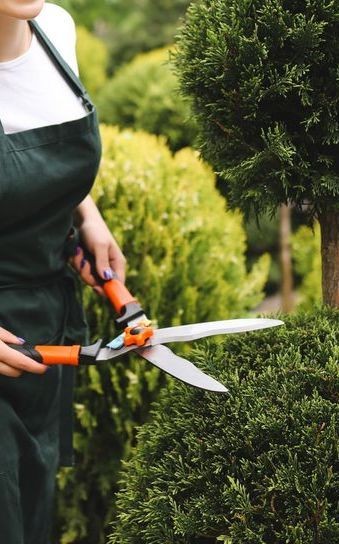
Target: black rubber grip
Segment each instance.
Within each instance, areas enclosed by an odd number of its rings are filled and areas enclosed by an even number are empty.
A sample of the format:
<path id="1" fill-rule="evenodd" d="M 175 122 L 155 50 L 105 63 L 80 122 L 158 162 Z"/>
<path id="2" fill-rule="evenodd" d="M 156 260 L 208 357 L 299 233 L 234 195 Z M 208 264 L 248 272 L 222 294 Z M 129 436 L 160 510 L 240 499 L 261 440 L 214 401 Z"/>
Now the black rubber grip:
<path id="1" fill-rule="evenodd" d="M 11 348 L 32 359 L 40 363 L 44 363 L 41 355 L 31 344 L 27 343 L 19 345 L 17 344 L 8 343 L 7 345 Z"/>

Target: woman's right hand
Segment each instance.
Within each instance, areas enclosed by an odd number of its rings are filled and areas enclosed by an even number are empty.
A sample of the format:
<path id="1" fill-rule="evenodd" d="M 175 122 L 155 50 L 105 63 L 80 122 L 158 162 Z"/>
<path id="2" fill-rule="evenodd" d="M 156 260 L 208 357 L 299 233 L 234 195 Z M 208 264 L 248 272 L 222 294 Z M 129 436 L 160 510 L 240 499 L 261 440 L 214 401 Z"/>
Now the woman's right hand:
<path id="1" fill-rule="evenodd" d="M 6 345 L 6 343 L 21 345 L 22 341 L 4 328 L 0 327 L 0 375 L 15 378 L 20 376 L 24 372 L 29 372 L 37 374 L 41 374 L 45 373 L 48 367 L 36 362 L 31 359 Z"/>

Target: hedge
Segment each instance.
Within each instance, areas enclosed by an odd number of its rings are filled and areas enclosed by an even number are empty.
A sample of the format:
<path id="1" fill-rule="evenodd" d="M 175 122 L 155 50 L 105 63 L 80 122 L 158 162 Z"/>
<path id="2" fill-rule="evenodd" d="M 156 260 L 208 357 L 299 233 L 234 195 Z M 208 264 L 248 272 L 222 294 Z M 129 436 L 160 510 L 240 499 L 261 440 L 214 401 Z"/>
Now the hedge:
<path id="1" fill-rule="evenodd" d="M 106 123 L 117 125 L 123 128 L 128 127 L 146 131 L 158 135 L 165 135 L 172 150 L 176 151 L 181 148 L 194 143 L 196 132 L 196 126 L 191 114 L 189 102 L 179 94 L 177 77 L 173 74 L 168 60 L 169 54 L 168 48 L 164 48 L 138 55 L 129 63 L 118 70 L 113 78 L 109 80 L 98 95 L 97 104 L 101 120 Z"/>
<path id="2" fill-rule="evenodd" d="M 82 81 L 93 100 L 96 100 L 97 93 L 99 92 L 106 82 L 107 78 L 108 58 L 109 57 L 108 50 L 104 42 L 90 32 L 83 26 L 79 26 L 77 29 L 77 40 L 76 49 L 80 75 Z"/>
<path id="3" fill-rule="evenodd" d="M 215 189 L 215 179 L 210 168 L 201 162 L 197 153 L 187 148 L 173 156 L 163 140 L 141 132 L 123 131 L 102 125 L 103 159 L 93 195 L 107 223 L 117 239 L 128 261 L 127 285 L 142 303 L 147 313 L 157 319 L 159 325 L 163 326 L 244 315 L 263 298 L 263 288 L 268 274 L 269 258 L 265 256 L 256 262 L 251 271 L 246 270 L 245 261 L 246 241 L 240 213 L 226 211 L 224 200 Z M 79 370 L 76 400 L 76 441 L 77 466 L 74 471 L 64 470 L 59 473 L 59 544 L 102 544 L 105 540 L 105 526 L 112 515 L 112 499 L 117 489 L 118 472 L 122 458 L 128 457 L 135 440 L 135 426 L 147 420 L 150 402 L 157 397 L 160 387 L 167 383 L 164 374 L 139 359 L 126 360 Z M 90 289 L 85 289 L 84 294 L 90 328 L 94 339 L 99 336 L 108 340 L 115 335 L 111 313 L 107 304 Z"/>
<path id="4" fill-rule="evenodd" d="M 338 415 L 339 310 L 319 309 L 311 314 L 304 313 L 285 318 L 286 326 L 261 332 L 229 336 L 223 343 L 211 342 L 199 344 L 194 353 L 194 360 L 230 388 L 230 396 L 207 393 L 176 383 L 162 392 L 161 399 L 153 407 L 152 420 L 141 428 L 138 434 L 138 444 L 135 454 L 125 467 L 118 499 L 118 518 L 112 527 L 111 544 L 272 544 L 336 544 L 339 540 L 339 523 L 337 515 L 338 487 Z"/>

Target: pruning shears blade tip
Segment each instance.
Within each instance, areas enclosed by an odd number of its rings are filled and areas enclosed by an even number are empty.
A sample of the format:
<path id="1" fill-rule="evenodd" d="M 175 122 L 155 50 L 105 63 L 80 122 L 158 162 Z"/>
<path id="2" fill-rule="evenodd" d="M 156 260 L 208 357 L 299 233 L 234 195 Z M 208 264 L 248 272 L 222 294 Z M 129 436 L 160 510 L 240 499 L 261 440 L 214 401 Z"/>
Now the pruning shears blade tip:
<path id="1" fill-rule="evenodd" d="M 225 386 L 207 374 L 202 371 L 191 362 L 175 354 L 168 348 L 162 345 L 157 345 L 146 348 L 139 348 L 137 351 L 141 356 L 163 371 L 185 383 L 197 388 L 212 392 L 225 393 L 229 392 Z"/>

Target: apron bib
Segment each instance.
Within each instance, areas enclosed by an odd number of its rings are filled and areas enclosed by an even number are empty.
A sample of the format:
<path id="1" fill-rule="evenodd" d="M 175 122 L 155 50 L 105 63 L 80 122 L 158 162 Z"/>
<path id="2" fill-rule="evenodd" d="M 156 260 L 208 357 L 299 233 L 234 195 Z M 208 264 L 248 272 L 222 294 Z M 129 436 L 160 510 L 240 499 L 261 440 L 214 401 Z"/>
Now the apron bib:
<path id="1" fill-rule="evenodd" d="M 75 284 L 67 265 L 67 244 L 73 221 L 73 211 L 89 192 L 95 179 L 100 161 L 101 147 L 96 111 L 83 86 L 35 21 L 29 21 L 31 28 L 56 67 L 82 102 L 87 113 L 81 119 L 6 135 L 0 122 L 0 325 L 33 344 L 59 344 L 84 343 L 86 335 L 86 327 L 81 308 L 77 300 Z M 54 367 L 41 376 L 26 373 L 16 379 L 0 376 L 0 535 L 6 544 L 46 544 L 48 528 L 50 517 L 48 513 L 53 494 L 55 472 L 59 459 L 59 445 L 62 464 L 68 464 L 72 461 L 71 440 L 71 412 L 72 368 Z M 19 522 L 13 520 L 17 508 L 22 517 L 24 541 L 17 536 Z M 9 510 L 5 506 L 10 502 L 13 507 Z"/>

